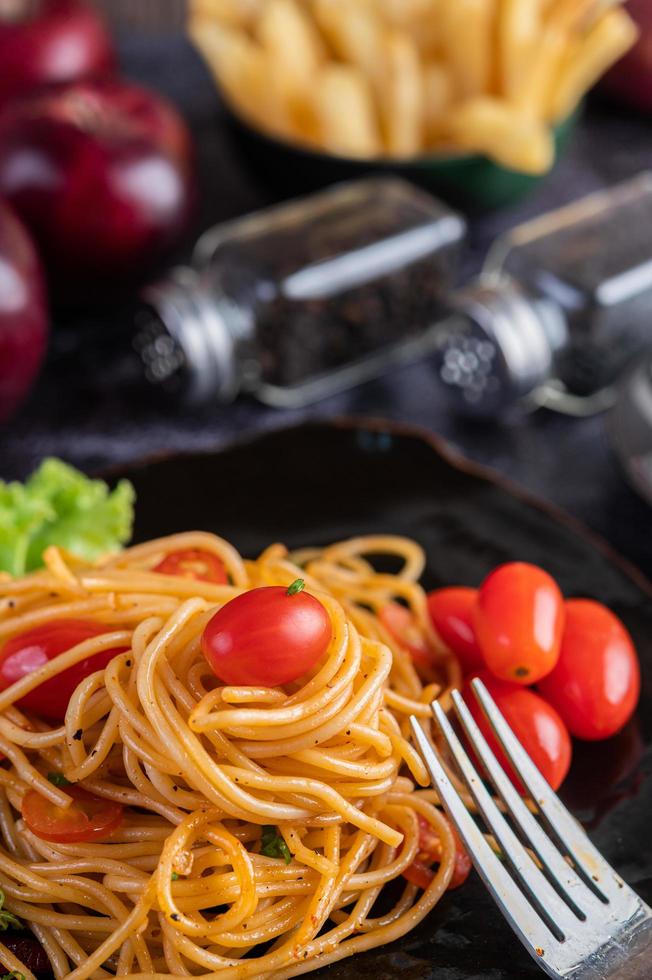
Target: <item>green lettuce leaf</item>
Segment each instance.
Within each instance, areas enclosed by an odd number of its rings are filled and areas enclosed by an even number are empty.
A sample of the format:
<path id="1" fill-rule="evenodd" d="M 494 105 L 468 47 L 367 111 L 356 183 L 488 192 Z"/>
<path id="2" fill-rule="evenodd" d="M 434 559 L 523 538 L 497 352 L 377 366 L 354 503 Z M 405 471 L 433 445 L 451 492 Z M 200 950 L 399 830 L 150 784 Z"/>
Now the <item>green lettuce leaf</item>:
<path id="1" fill-rule="evenodd" d="M 24 483 L 0 481 L 0 570 L 19 575 L 42 566 L 42 553 L 49 545 L 57 545 L 87 559 L 92 559 L 107 551 L 115 550 L 131 539 L 135 493 L 132 485 L 126 480 L 120 481 L 113 491 L 102 480 L 93 480 L 60 460 L 49 457 Z"/>

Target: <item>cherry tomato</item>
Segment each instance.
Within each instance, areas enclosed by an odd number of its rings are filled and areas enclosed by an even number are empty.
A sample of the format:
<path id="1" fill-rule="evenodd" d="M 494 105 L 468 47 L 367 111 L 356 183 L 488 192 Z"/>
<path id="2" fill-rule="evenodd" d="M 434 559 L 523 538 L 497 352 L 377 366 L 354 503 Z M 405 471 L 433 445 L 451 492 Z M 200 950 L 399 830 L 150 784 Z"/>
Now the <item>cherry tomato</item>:
<path id="1" fill-rule="evenodd" d="M 571 740 L 566 726 L 553 707 L 535 692 L 516 684 L 498 680 L 486 671 L 479 674 L 506 720 L 530 757 L 554 791 L 558 789 L 567 774 L 571 760 Z M 525 790 L 513 771 L 480 707 L 469 684 L 464 687 L 463 696 L 474 718 L 502 766 L 519 792 L 524 794 Z"/>
<path id="2" fill-rule="evenodd" d="M 430 824 L 419 814 L 419 851 L 414 861 L 401 873 L 409 882 L 424 890 L 429 886 L 435 876 L 431 864 L 441 862 L 442 852 L 440 840 Z M 454 890 L 465 882 L 472 868 L 472 862 L 455 829 L 451 827 L 456 846 L 453 874 L 448 886 L 448 890 Z"/>
<path id="3" fill-rule="evenodd" d="M 474 617 L 475 633 L 486 664 L 492 673 L 500 679 L 526 685 L 533 684 L 551 671 L 558 660 L 565 614 L 563 598 L 555 581 L 543 570 L 533 565 L 517 562 L 503 565 L 494 570 L 480 586 Z"/>
<path id="4" fill-rule="evenodd" d="M 219 557 L 206 550 L 196 549 L 185 549 L 172 552 L 152 569 L 157 573 L 219 584 L 225 584 L 229 581 L 224 564 Z"/>
<path id="5" fill-rule="evenodd" d="M 64 792 L 73 798 L 72 804 L 65 809 L 57 806 L 34 790 L 29 790 L 24 796 L 21 809 L 22 815 L 28 828 L 38 837 L 49 842 L 67 844 L 108 838 L 120 825 L 123 817 L 123 806 L 116 802 L 98 797 L 75 785 L 64 787 Z"/>
<path id="6" fill-rule="evenodd" d="M 296 680 L 317 663 L 326 651 L 332 637 L 332 627 L 326 609 L 316 598 L 304 592 L 302 580 L 297 580 L 289 589 L 274 586 L 258 588 L 237 596 L 219 609 L 205 627 L 201 643 L 204 655 L 217 676 L 228 685 L 260 685 L 273 687 Z"/>
<path id="7" fill-rule="evenodd" d="M 622 623 L 609 609 L 597 602 L 586 599 L 573 599 L 566 602 L 566 623 L 562 640 L 560 657 L 555 668 L 540 684 L 540 690 L 559 713 L 573 735 L 586 740 L 597 740 L 607 738 L 620 730 L 631 717 L 637 705 L 640 692 L 640 670 L 637 656 L 631 637 Z"/>
<path id="8" fill-rule="evenodd" d="M 83 641 L 109 631 L 105 628 L 91 621 L 59 619 L 17 635 L 7 641 L 0 652 L 0 690 L 4 690 L 22 678 Z M 87 658 L 40 685 L 17 702 L 19 706 L 53 722 L 60 722 L 64 720 L 70 697 L 80 682 L 92 673 L 102 669 L 119 653 L 124 652 L 125 647 L 103 651 Z"/>
<path id="9" fill-rule="evenodd" d="M 400 646 L 404 647 L 410 654 L 415 666 L 425 669 L 431 667 L 433 663 L 433 654 L 413 614 L 410 610 L 396 602 L 390 602 L 379 609 L 378 617 L 387 630 Z"/>
<path id="10" fill-rule="evenodd" d="M 464 587 L 451 587 L 433 591 L 428 596 L 428 608 L 431 619 L 437 633 L 446 646 L 457 656 L 465 673 L 482 668 L 485 664 L 475 636 L 473 617 L 478 593 L 476 589 Z"/>

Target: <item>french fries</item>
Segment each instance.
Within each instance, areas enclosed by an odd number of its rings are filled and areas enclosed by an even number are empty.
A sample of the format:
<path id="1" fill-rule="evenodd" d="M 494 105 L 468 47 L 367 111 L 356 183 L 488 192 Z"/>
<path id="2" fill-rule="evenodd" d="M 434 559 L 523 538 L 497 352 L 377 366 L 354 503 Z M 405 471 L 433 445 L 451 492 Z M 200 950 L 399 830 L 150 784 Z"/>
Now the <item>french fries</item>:
<path id="1" fill-rule="evenodd" d="M 189 31 L 233 109 L 261 130 L 341 156 L 360 158 L 410 158 L 435 151 L 481 153 L 510 169 L 533 174 L 545 173 L 554 163 L 553 126 L 569 115 L 596 81 L 636 41 L 636 26 L 617 0 L 190 0 Z"/>

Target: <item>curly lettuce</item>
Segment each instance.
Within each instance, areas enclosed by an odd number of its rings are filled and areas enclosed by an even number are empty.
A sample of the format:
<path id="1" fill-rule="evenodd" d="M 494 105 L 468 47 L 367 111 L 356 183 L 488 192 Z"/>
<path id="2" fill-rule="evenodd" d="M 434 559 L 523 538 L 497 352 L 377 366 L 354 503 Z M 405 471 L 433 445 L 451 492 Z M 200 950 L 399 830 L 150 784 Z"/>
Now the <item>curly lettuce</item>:
<path id="1" fill-rule="evenodd" d="M 130 482 L 122 479 L 112 491 L 104 481 L 91 479 L 71 466 L 56 458 L 47 458 L 24 483 L 0 481 L 0 570 L 17 576 L 41 567 L 43 551 L 50 545 L 57 545 L 83 558 L 93 559 L 103 553 L 117 549 L 129 541 L 132 532 L 135 492 Z"/>

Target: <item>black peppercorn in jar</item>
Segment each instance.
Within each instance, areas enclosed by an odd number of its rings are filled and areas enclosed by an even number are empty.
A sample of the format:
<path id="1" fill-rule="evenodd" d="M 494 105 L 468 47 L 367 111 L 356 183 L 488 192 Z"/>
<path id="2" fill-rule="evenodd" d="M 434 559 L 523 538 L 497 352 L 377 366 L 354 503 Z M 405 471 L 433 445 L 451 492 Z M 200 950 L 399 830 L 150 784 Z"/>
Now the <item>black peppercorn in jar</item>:
<path id="1" fill-rule="evenodd" d="M 304 404 L 382 372 L 398 360 L 419 356 L 434 347 L 434 335 L 444 309 L 444 298 L 452 286 L 466 226 L 462 218 L 439 201 L 396 178 L 380 178 L 340 185 L 318 194 L 215 227 L 199 240 L 191 268 L 174 270 L 169 279 L 147 289 L 146 298 L 151 314 L 136 344 L 147 365 L 151 380 L 165 384 L 181 379 L 191 401 L 227 400 L 239 391 L 249 391 L 268 404 L 287 406 Z"/>

